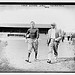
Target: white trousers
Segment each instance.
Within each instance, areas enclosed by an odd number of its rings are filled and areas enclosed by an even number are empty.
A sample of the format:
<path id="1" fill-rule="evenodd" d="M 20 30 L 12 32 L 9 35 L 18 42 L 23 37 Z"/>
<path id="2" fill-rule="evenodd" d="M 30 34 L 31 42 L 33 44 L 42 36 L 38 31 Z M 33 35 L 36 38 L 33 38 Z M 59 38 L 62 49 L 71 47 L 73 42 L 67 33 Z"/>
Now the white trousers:
<path id="1" fill-rule="evenodd" d="M 37 39 L 33 39 L 29 38 L 28 41 L 28 52 L 31 53 L 32 51 L 33 48 L 35 52 L 38 52 L 38 40 Z"/>
<path id="2" fill-rule="evenodd" d="M 56 59 L 55 55 L 54 54 L 54 50 L 53 45 L 54 47 L 55 43 L 53 39 L 51 39 L 51 41 L 49 45 L 49 49 L 48 56 L 48 60 L 55 61 Z"/>

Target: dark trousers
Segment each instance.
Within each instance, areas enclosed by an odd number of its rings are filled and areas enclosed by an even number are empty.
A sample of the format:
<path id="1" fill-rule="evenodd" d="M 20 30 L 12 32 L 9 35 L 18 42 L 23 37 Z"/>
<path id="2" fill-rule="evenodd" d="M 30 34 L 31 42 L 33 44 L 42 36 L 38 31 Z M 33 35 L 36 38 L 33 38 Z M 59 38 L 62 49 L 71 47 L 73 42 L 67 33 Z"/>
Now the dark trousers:
<path id="1" fill-rule="evenodd" d="M 69 42 L 70 37 L 71 36 L 67 36 Z"/>
<path id="2" fill-rule="evenodd" d="M 54 51 L 54 55 L 57 56 L 58 54 L 57 49 L 58 51 L 58 47 L 59 43 L 58 41 L 56 42 L 55 43 L 53 47 Z"/>
<path id="3" fill-rule="evenodd" d="M 62 39 L 62 43 L 64 41 L 65 37 L 63 35 Z"/>

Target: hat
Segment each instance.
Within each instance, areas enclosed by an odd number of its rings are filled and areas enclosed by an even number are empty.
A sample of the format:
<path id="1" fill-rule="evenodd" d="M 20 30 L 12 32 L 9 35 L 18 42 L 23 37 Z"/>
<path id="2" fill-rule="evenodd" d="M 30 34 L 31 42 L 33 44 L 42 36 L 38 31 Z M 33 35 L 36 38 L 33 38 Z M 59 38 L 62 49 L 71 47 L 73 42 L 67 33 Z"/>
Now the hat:
<path id="1" fill-rule="evenodd" d="M 54 23 L 52 24 L 50 25 L 52 26 L 56 26 L 56 24 Z"/>

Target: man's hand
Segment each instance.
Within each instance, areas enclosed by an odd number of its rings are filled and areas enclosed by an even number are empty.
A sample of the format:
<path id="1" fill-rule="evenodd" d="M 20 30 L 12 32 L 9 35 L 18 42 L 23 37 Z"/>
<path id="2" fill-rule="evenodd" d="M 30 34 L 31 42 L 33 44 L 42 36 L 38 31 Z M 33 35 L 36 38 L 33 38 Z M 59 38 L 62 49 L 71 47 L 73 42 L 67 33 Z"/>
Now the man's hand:
<path id="1" fill-rule="evenodd" d="M 35 42 L 39 40 L 37 39 L 36 39 Z"/>
<path id="2" fill-rule="evenodd" d="M 48 47 L 51 41 L 51 39 L 47 39 L 47 45 Z"/>
<path id="3" fill-rule="evenodd" d="M 29 38 L 30 36 L 30 34 L 28 34 L 27 33 L 26 38 Z"/>
<path id="4" fill-rule="evenodd" d="M 25 37 L 25 42 L 28 43 L 28 39 L 26 38 Z"/>

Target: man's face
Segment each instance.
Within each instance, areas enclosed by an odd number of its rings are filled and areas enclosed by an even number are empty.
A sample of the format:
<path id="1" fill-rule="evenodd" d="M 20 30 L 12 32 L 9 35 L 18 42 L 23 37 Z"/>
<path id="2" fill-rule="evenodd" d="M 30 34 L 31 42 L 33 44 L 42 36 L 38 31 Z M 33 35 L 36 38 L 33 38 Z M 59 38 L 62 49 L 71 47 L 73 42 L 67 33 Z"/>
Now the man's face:
<path id="1" fill-rule="evenodd" d="M 54 28 L 51 24 L 51 29 L 53 29 Z"/>
<path id="2" fill-rule="evenodd" d="M 29 23 L 31 24 L 31 28 L 34 28 L 35 24 L 34 22 Z"/>

